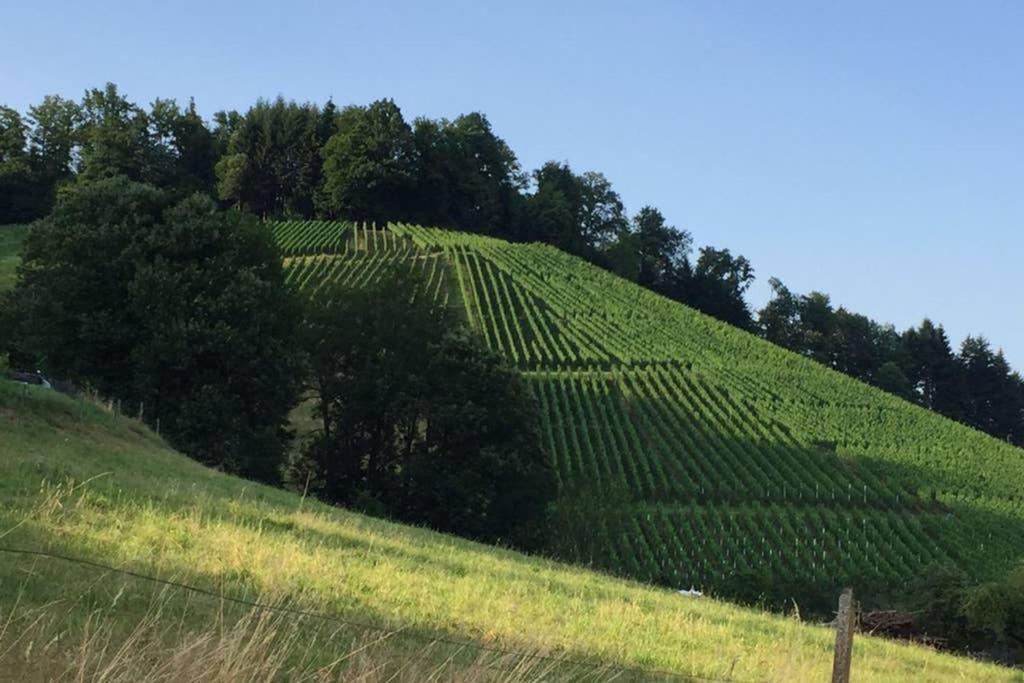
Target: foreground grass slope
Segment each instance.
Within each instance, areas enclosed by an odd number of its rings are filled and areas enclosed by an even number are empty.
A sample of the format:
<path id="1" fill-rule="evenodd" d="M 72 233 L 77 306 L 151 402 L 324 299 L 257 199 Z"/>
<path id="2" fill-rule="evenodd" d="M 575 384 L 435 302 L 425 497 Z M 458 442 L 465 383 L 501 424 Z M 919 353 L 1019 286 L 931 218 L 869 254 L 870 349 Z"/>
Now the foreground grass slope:
<path id="1" fill-rule="evenodd" d="M 371 635 L 393 663 L 455 665 L 478 656 L 474 649 L 437 642 L 438 637 L 510 649 L 581 658 L 596 665 L 636 666 L 724 680 L 822 680 L 828 675 L 832 634 L 829 630 L 707 599 L 689 600 L 674 593 L 430 532 L 371 519 L 211 471 L 171 451 L 158 437 L 134 421 L 113 416 L 93 404 L 0 381 L 0 547 L 52 551 L 199 586 L 215 592 L 281 603 L 385 627 L 391 637 L 353 627 L 329 627 L 315 619 L 296 620 L 289 643 L 305 658 L 322 663 L 343 659 Z M 66 656 L 74 660 L 102 622 L 109 630 L 111 652 L 143 622 L 165 625 L 160 637 L 187 641 L 191 634 L 215 627 L 222 637 L 246 617 L 229 603 L 91 567 L 51 559 L 0 553 L 0 670 L 48 678 Z M 1020 673 L 909 646 L 863 637 L 856 642 L 854 667 L 858 680 L 1022 680 Z M 625 680 L 651 676 L 607 669 L 591 671 L 574 666 L 572 677 Z M 150 637 L 137 637 L 124 652 L 151 647 Z M 564 670 L 553 664 L 537 677 L 559 678 Z M 177 651 L 180 662 L 194 661 L 203 648 L 192 653 Z M 434 642 L 428 649 L 414 635 Z"/>
<path id="2" fill-rule="evenodd" d="M 1024 554 L 1024 451 L 934 414 L 662 297 L 544 244 L 512 244 L 488 237 L 406 225 L 375 229 L 362 225 L 320 223 L 307 226 L 298 245 L 294 227 L 278 224 L 279 239 L 302 257 L 285 258 L 291 281 L 307 290 L 330 278 L 358 285 L 393 267 L 418 267 L 445 284 L 435 293 L 457 309 L 488 345 L 521 370 L 541 408 L 544 437 L 560 478 L 562 501 L 554 553 L 623 575 L 676 587 L 694 585 L 755 597 L 763 590 L 830 605 L 837 585 L 850 581 L 871 596 L 900 590 L 933 564 L 953 564 L 979 579 L 1004 572 Z"/>

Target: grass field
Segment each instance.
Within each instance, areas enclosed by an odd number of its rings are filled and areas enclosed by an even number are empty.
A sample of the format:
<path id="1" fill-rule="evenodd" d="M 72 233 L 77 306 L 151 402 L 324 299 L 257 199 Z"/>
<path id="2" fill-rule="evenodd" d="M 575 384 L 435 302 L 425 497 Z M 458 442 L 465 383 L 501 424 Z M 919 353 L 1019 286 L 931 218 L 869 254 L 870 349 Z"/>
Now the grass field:
<path id="1" fill-rule="evenodd" d="M 28 225 L 6 225 L 0 227 L 0 292 L 4 291 L 13 287 L 16 280 L 16 269 L 20 259 L 20 252 L 21 244 L 28 232 Z"/>
<path id="2" fill-rule="evenodd" d="M 713 679 L 744 681 L 825 680 L 831 667 L 830 630 L 708 599 L 688 599 L 669 591 L 413 528 L 375 520 L 214 472 L 169 450 L 159 438 L 134 421 L 113 416 L 95 404 L 0 381 L 0 543 L 2 547 L 52 551 L 201 587 L 210 591 L 309 610 L 380 627 L 379 631 L 290 615 L 262 616 L 243 606 L 97 568 L 46 558 L 0 553 L 0 671 L 19 680 L 89 680 L 104 674 L 107 680 L 184 680 L 191 673 L 209 680 L 264 680 L 273 676 L 311 679 L 412 680 L 657 680 L 658 675 L 616 670 L 615 666 L 641 667 Z M 874 638 L 857 637 L 853 672 L 860 681 L 1024 680 L 1022 673 Z M 442 639 L 586 662 L 569 665 L 444 643 Z"/>

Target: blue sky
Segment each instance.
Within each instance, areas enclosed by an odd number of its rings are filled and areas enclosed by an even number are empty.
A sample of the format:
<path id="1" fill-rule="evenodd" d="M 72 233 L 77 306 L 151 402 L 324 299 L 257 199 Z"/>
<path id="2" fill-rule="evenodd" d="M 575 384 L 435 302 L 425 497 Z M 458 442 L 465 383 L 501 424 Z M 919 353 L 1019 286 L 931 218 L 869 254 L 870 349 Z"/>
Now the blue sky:
<path id="1" fill-rule="evenodd" d="M 652 203 L 701 243 L 728 247 L 751 258 L 759 278 L 749 297 L 758 308 L 768 297 L 767 279 L 776 275 L 795 291 L 824 290 L 839 304 L 902 328 L 928 316 L 944 324 L 956 343 L 967 333 L 982 333 L 1004 350 L 1015 367 L 1024 368 L 1024 311 L 1019 268 L 1024 252 L 1024 2 L 631 2 L 265 2 L 59 2 L 5 4 L 0 55 L 0 101 L 23 110 L 49 92 L 79 98 L 83 90 L 112 79 L 136 102 L 194 96 L 205 116 L 223 108 L 244 108 L 261 96 L 357 104 L 392 96 L 408 115 L 447 116 L 482 110 L 530 169 L 549 159 L 566 160 L 578 171 L 600 170 L 612 180 L 631 212 Z"/>

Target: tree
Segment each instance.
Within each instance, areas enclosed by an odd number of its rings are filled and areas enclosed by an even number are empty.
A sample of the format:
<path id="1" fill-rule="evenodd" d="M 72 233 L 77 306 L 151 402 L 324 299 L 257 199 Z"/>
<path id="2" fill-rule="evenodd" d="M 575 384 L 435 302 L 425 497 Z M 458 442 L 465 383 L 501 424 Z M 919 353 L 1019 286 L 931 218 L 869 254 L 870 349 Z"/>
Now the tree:
<path id="1" fill-rule="evenodd" d="M 641 249 L 639 236 L 627 228 L 618 234 L 611 244 L 606 247 L 602 255 L 605 266 L 612 272 L 619 276 L 634 282 L 639 280 L 641 265 Z"/>
<path id="2" fill-rule="evenodd" d="M 758 314 L 758 322 L 762 336 L 769 341 L 788 349 L 802 354 L 803 348 L 803 333 L 800 312 L 801 308 L 799 298 L 795 295 L 777 278 L 772 277 L 769 281 L 769 285 L 773 293 L 772 298 Z"/>
<path id="3" fill-rule="evenodd" d="M 77 144 L 77 129 L 81 122 L 82 112 L 78 104 L 73 101 L 52 95 L 44 97 L 40 104 L 30 107 L 28 111 L 28 119 L 31 124 L 31 131 L 29 135 L 29 151 L 39 177 L 51 188 L 59 182 L 71 179 L 75 171 L 74 161 Z"/>
<path id="4" fill-rule="evenodd" d="M 863 381 L 871 381 L 880 365 L 878 356 L 879 350 L 878 346 L 880 327 L 866 316 L 848 311 L 845 307 L 839 307 L 832 316 L 830 349 L 832 356 L 832 368 Z"/>
<path id="5" fill-rule="evenodd" d="M 364 289 L 327 285 L 313 294 L 303 329 L 303 346 L 309 358 L 309 372 L 322 430 L 321 437 L 310 445 L 308 454 L 319 475 L 318 491 L 326 500 L 352 504 L 359 492 L 381 495 L 401 454 L 393 433 L 419 411 L 414 405 L 424 382 L 422 362 L 429 344 L 438 340 L 450 321 L 445 309 L 419 305 L 409 292 L 417 285 L 408 274 L 390 271 L 377 283 Z"/>
<path id="6" fill-rule="evenodd" d="M 682 300 L 707 314 L 740 328 L 750 330 L 754 329 L 753 318 L 744 298 L 744 294 L 754 279 L 753 269 L 749 261 L 743 256 L 733 256 L 727 248 L 721 250 L 710 247 L 703 247 L 686 287 L 687 293 Z"/>
<path id="7" fill-rule="evenodd" d="M 517 375 L 464 331 L 454 330 L 449 312 L 419 300 L 416 294 L 422 283 L 409 274 L 391 272 L 370 288 L 326 287 L 315 293 L 303 330 L 321 430 L 304 448 L 311 483 L 322 498 L 484 540 L 503 540 L 526 544 L 535 535 L 546 505 L 554 493 L 554 476 L 539 443 L 535 407 Z"/>
<path id="8" fill-rule="evenodd" d="M 936 326 L 926 317 L 918 328 L 911 327 L 903 333 L 903 343 L 907 359 L 906 374 L 923 406 L 954 418 L 959 412 L 958 386 L 956 361 L 948 338 L 941 325 Z"/>
<path id="9" fill-rule="evenodd" d="M 1018 443 L 1024 429 L 1024 396 L 1020 377 L 1012 372 L 1001 351 L 993 352 L 989 343 L 984 337 L 969 336 L 962 342 L 957 364 L 959 369 L 961 418 L 967 423 L 998 438 Z"/>
<path id="10" fill-rule="evenodd" d="M 413 213 L 415 201 L 416 153 L 412 130 L 405 121 L 399 108 L 392 100 L 379 100 L 366 107 L 347 107 L 339 114 L 337 131 L 322 148 L 323 176 L 320 211 L 330 217 L 342 217 L 350 219 L 384 221 L 409 219 Z"/>
<path id="11" fill-rule="evenodd" d="M 74 380 L 124 404 L 126 410 L 140 413 L 183 452 L 205 463 L 265 481 L 276 481 L 287 442 L 286 421 L 297 391 L 294 333 L 299 317 L 299 307 L 285 286 L 280 256 L 267 230 L 250 217 L 217 211 L 211 199 L 197 195 L 176 202 L 170 193 L 120 177 L 72 185 L 62 191 L 51 215 L 33 226 L 26 242 L 19 283 L 5 299 L 0 320 L 13 363 L 38 367 L 51 375 Z"/>
<path id="12" fill-rule="evenodd" d="M 20 114 L 16 110 L 0 105 L 0 224 L 28 221 L 36 217 L 41 198 L 26 148 L 27 138 L 27 128 Z"/>
<path id="13" fill-rule="evenodd" d="M 582 190 L 581 224 L 582 238 L 588 250 L 601 252 L 609 248 L 618 236 L 629 229 L 629 223 L 620 195 L 612 189 L 611 184 L 603 174 L 591 171 L 583 174 L 580 178 Z"/>
<path id="14" fill-rule="evenodd" d="M 843 307 L 833 309 L 829 296 L 818 291 L 802 296 L 795 295 L 776 278 L 769 280 L 774 296 L 758 314 L 758 325 L 763 337 L 786 348 L 807 356 L 844 373 L 888 390 L 904 398 L 914 400 L 916 395 L 906 370 L 911 364 L 905 334 L 901 337 L 891 325 L 881 325 L 863 315 L 852 312 Z"/>
<path id="15" fill-rule="evenodd" d="M 984 631 L 971 623 L 964 611 L 965 598 L 975 587 L 971 585 L 970 577 L 961 569 L 951 564 L 932 564 L 914 578 L 907 594 L 909 605 L 917 614 L 916 623 L 926 633 L 944 638 L 953 649 L 980 652 L 989 644 Z"/>
<path id="16" fill-rule="evenodd" d="M 550 161 L 532 173 L 536 190 L 525 199 L 523 223 L 517 230 L 517 237 L 522 240 L 539 241 L 554 245 L 573 254 L 584 255 L 586 243 L 582 233 L 583 187 L 580 180 L 566 163 Z"/>
<path id="17" fill-rule="evenodd" d="M 143 110 L 120 94 L 115 84 L 109 83 L 102 89 L 92 89 L 87 91 L 81 103 L 81 120 L 77 132 L 80 144 L 81 174 L 87 181 L 122 175 L 133 181 L 146 181 L 163 182 L 159 159 L 154 158 L 155 148 L 151 141 L 149 129 L 150 121 L 148 116 Z"/>
<path id="18" fill-rule="evenodd" d="M 892 361 L 887 361 L 879 367 L 874 380 L 874 384 L 878 387 L 892 394 L 908 400 L 914 400 L 915 396 L 910 382 L 903 373 L 898 364 Z"/>
<path id="19" fill-rule="evenodd" d="M 227 138 L 226 149 L 215 167 L 218 197 L 261 216 L 288 216 L 311 217 L 314 213 L 314 203 L 321 176 L 320 141 L 318 135 L 322 125 L 320 112 L 315 105 L 291 103 L 279 97 L 272 102 L 260 100 L 241 117 L 234 113 L 218 113 L 215 119 L 214 145 L 222 145 Z"/>
<path id="20" fill-rule="evenodd" d="M 430 349 L 424 432 L 410 464 L 408 479 L 403 481 L 406 496 L 402 517 L 476 539 L 513 542 L 521 546 L 540 547 L 547 505 L 557 494 L 553 468 L 541 447 L 539 409 L 517 373 L 464 329 L 454 328 Z"/>
<path id="21" fill-rule="evenodd" d="M 308 183 L 313 188 L 312 195 L 312 212 L 315 216 L 323 204 L 324 175 L 322 152 L 327 143 L 338 131 L 340 123 L 340 116 L 338 108 L 330 97 L 327 102 L 319 112 L 315 130 L 316 158 L 311 161 Z"/>
<path id="22" fill-rule="evenodd" d="M 972 583 L 970 577 L 952 565 L 932 565 L 915 580 L 908 595 L 908 605 L 915 613 L 915 625 L 924 633 L 941 638 L 948 649 L 984 655 L 1011 663 L 1024 653 L 1024 564 L 1013 567 L 1006 574 L 979 584 Z"/>
<path id="23" fill-rule="evenodd" d="M 795 295 L 776 279 L 771 279 L 774 296 L 759 313 L 759 328 L 765 338 L 843 372 L 997 437 L 1018 444 L 1024 443 L 1024 380 L 1010 368 L 1001 352 L 993 352 L 987 340 L 980 337 L 969 337 L 963 341 L 959 355 L 954 355 L 944 329 L 925 318 L 918 328 L 910 328 L 899 335 L 891 325 L 883 325 L 844 308 L 834 309 L 828 296 L 817 291 L 803 297 Z"/>
<path id="24" fill-rule="evenodd" d="M 175 100 L 158 99 L 153 102 L 149 116 L 155 145 L 153 176 L 159 178 L 159 186 L 175 190 L 181 197 L 195 192 L 212 193 L 215 184 L 214 167 L 218 156 L 214 137 L 196 110 L 194 101 L 190 100 L 187 108 L 182 110 Z"/>
<path id="25" fill-rule="evenodd" d="M 542 241 L 605 266 L 609 250 L 614 252 L 617 260 L 622 261 L 623 238 L 629 231 L 630 227 L 621 198 L 604 175 L 597 172 L 574 173 L 567 163 L 550 161 L 532 173 L 536 191 L 525 199 L 524 219 L 516 234 L 519 239 Z"/>
<path id="26" fill-rule="evenodd" d="M 961 382 L 961 399 L 962 419 L 969 424 L 984 431 L 989 431 L 995 427 L 993 417 L 994 407 L 993 402 L 999 392 L 1001 379 L 995 364 L 995 356 L 987 339 L 980 336 L 968 336 L 963 340 L 958 356 L 958 363 Z"/>
<path id="27" fill-rule="evenodd" d="M 993 634 L 999 641 L 1013 643 L 1018 648 L 1024 648 L 1024 566 L 1018 566 L 1002 578 L 982 584 L 966 592 L 961 610 L 971 625 L 985 630 Z"/>
<path id="28" fill-rule="evenodd" d="M 992 400 L 991 429 L 989 433 L 996 437 L 1019 445 L 1024 444 L 1024 384 L 1019 374 L 1013 372 L 1000 348 L 993 359 L 993 368 L 995 387 Z"/>
<path id="29" fill-rule="evenodd" d="M 833 342 L 833 335 L 835 312 L 829 296 L 823 292 L 813 291 L 801 298 L 800 311 L 801 326 L 803 330 L 803 345 L 802 352 L 806 355 L 821 363 L 831 367 L 834 359 Z"/>
<path id="30" fill-rule="evenodd" d="M 213 117 L 214 126 L 212 130 L 212 134 L 216 151 L 216 156 L 218 160 L 228 153 L 231 138 L 234 134 L 241 126 L 244 117 L 235 110 L 227 111 L 222 110 L 215 113 Z"/>
<path id="31" fill-rule="evenodd" d="M 650 206 L 644 206 L 633 219 L 633 232 L 636 236 L 639 248 L 639 269 L 637 281 L 641 285 L 670 295 L 679 278 L 688 276 L 690 267 L 688 256 L 692 247 L 692 237 L 687 231 L 679 230 L 668 224 L 663 215 L 658 209 Z"/>
<path id="32" fill-rule="evenodd" d="M 14 109 L 4 106 L 0 106 L 0 165 L 13 160 L 26 157 L 27 128 L 20 114 Z"/>
<path id="33" fill-rule="evenodd" d="M 506 142 L 495 135 L 488 120 L 483 114 L 474 112 L 449 121 L 420 118 L 414 122 L 413 133 L 416 152 L 417 220 L 423 223 L 476 232 L 509 236 L 512 230 L 516 202 L 525 183 L 518 161 Z"/>

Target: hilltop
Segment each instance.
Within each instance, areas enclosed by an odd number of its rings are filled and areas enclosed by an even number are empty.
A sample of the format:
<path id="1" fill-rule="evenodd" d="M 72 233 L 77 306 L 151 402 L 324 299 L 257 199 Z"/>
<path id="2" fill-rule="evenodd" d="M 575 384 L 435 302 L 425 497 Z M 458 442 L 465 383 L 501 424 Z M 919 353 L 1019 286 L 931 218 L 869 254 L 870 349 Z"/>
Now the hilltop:
<path id="1" fill-rule="evenodd" d="M 372 646 L 379 679 L 417 680 L 418 672 L 449 672 L 478 665 L 481 646 L 580 659 L 570 667 L 549 662 L 538 672 L 518 663 L 524 675 L 503 680 L 572 677 L 576 680 L 658 678 L 654 674 L 608 668 L 626 666 L 727 680 L 805 680 L 825 678 L 831 664 L 831 631 L 709 599 L 686 599 L 676 593 L 427 531 L 368 518 L 210 470 L 170 450 L 159 437 L 134 420 L 115 416 L 97 404 L 0 381 L 0 546 L 44 550 L 184 583 L 225 595 L 274 602 L 384 629 L 382 633 L 285 614 L 269 625 L 253 622 L 231 603 L 90 566 L 48 558 L 0 554 L 0 626 L 0 669 L 22 679 L 44 679 L 84 662 L 87 677 L 107 664 L 115 677 L 136 650 L 150 654 L 155 646 L 146 639 L 128 640 L 142 622 L 155 631 L 159 655 L 184 667 L 211 660 L 210 647 L 231 637 L 237 628 L 258 636 L 233 644 L 239 657 L 223 675 L 229 680 L 271 660 L 277 671 L 288 671 L 297 659 L 308 676 L 332 662 L 342 672 L 355 649 Z M 865 636 L 855 646 L 854 670 L 859 680 L 1020 680 L 1016 672 Z M 483 678 L 495 679 L 495 660 L 489 660 Z"/>
<path id="2" fill-rule="evenodd" d="M 934 565 L 953 565 L 980 579 L 1004 572 L 1024 554 L 1024 452 L 660 296 L 547 245 L 511 243 L 483 236 L 398 224 L 379 229 L 331 222 L 289 222 L 274 225 L 292 283 L 310 290 L 328 278 L 356 284 L 370 281 L 386 267 L 417 267 L 428 273 L 432 296 L 455 308 L 488 345 L 521 370 L 541 407 L 545 442 L 557 468 L 562 492 L 555 554 L 633 578 L 676 587 L 697 586 L 744 598 L 797 596 L 829 606 L 839 584 L 854 583 L 867 596 L 900 590 Z"/>

